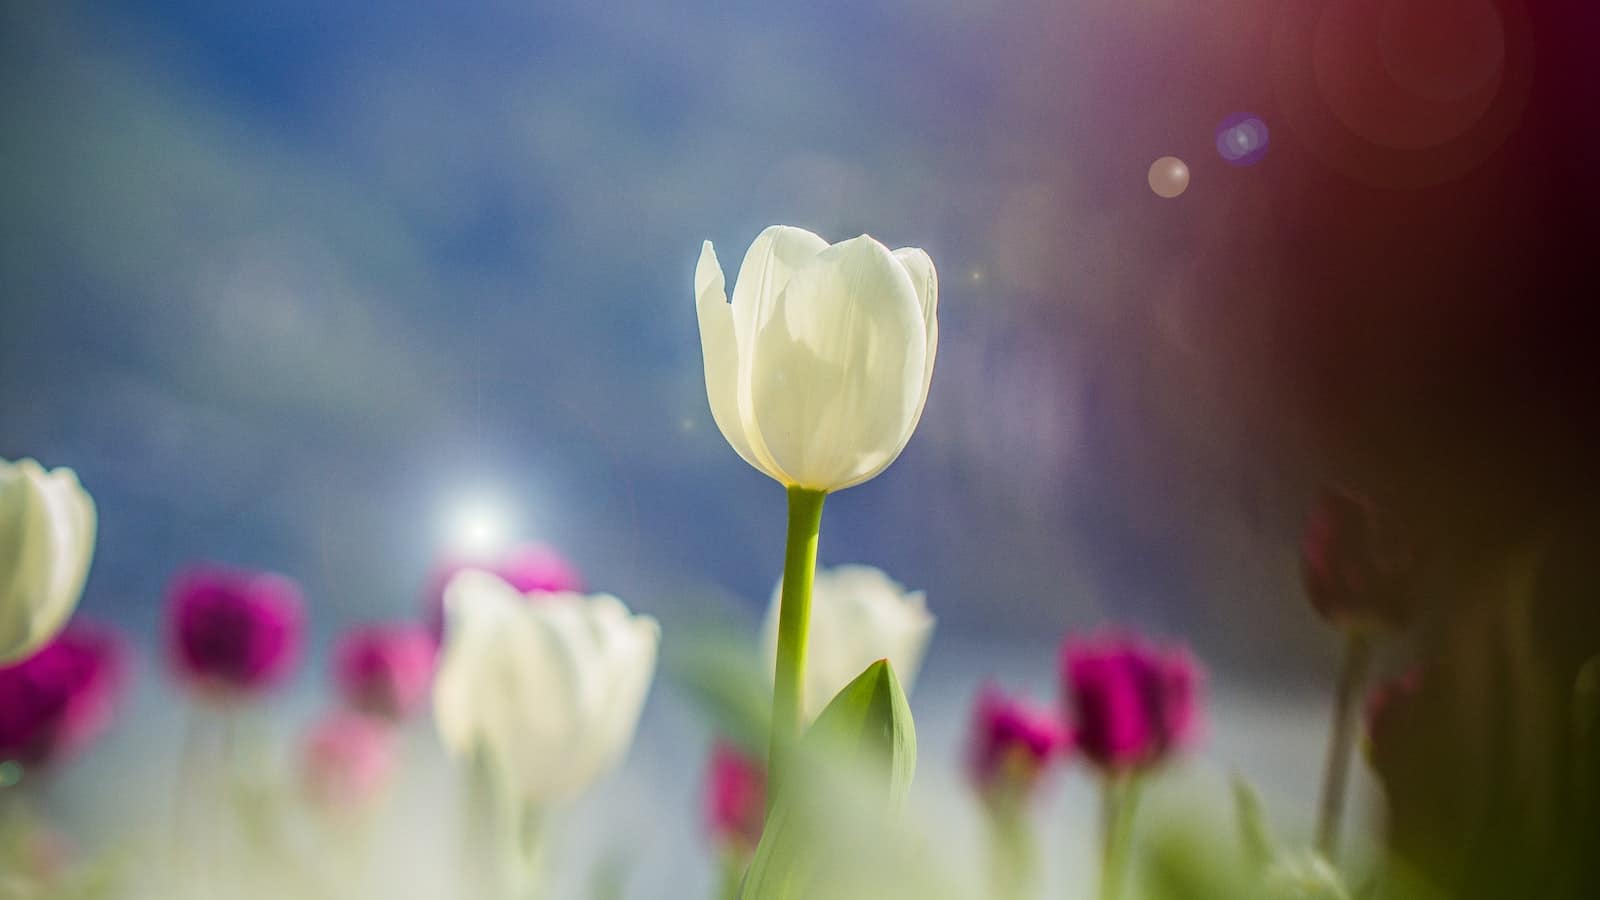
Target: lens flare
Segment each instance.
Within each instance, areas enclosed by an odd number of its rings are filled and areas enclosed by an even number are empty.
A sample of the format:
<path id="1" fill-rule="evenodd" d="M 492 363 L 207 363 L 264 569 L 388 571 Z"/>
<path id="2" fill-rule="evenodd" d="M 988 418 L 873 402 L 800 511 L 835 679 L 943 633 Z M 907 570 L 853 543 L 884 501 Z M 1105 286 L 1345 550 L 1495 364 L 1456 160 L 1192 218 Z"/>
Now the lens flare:
<path id="1" fill-rule="evenodd" d="M 1260 161 L 1266 155 L 1269 143 L 1269 133 L 1266 124 L 1256 115 L 1241 112 L 1228 116 L 1218 125 L 1215 136 L 1217 150 L 1224 160 L 1234 166 L 1250 166 Z"/>
<path id="2" fill-rule="evenodd" d="M 1170 199 L 1181 195 L 1188 187 L 1190 175 L 1187 165 L 1179 158 L 1172 156 L 1165 156 L 1156 160 L 1149 169 L 1147 179 L 1151 190 L 1162 198 Z"/>

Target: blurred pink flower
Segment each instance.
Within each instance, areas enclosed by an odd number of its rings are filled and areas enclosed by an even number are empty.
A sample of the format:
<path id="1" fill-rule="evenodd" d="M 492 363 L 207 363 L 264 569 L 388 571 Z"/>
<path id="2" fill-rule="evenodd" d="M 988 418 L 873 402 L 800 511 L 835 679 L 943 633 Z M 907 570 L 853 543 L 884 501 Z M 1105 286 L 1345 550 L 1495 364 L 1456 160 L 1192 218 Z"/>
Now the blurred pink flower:
<path id="1" fill-rule="evenodd" d="M 180 572 L 169 591 L 169 652 L 174 671 L 204 695 L 226 699 L 258 694 L 280 683 L 292 670 L 299 657 L 303 623 L 301 592 L 295 583 L 282 575 L 210 566 L 195 566 Z"/>
<path id="2" fill-rule="evenodd" d="M 109 727 L 122 686 L 124 650 L 120 639 L 112 631 L 75 621 L 27 659 L 0 668 L 0 761 L 16 761 L 26 766 L 45 765 L 66 760 L 89 745 Z"/>
<path id="3" fill-rule="evenodd" d="M 972 721 L 969 751 L 969 778 L 985 798 L 1016 798 L 1029 794 L 1054 760 L 1069 751 L 1072 741 L 1064 726 L 1053 711 L 1036 707 L 1023 700 L 1009 696 L 994 684 L 986 684 L 977 695 Z"/>
<path id="4" fill-rule="evenodd" d="M 1184 648 L 1161 650 L 1130 636 L 1110 636 L 1086 640 L 1068 640 L 1062 648 L 1062 672 L 1066 694 L 1072 712 L 1077 749 L 1093 764 L 1111 772 L 1156 764 L 1198 739 L 1201 728 L 1200 694 L 1205 675 L 1199 664 Z"/>
<path id="5" fill-rule="evenodd" d="M 437 651 L 433 636 L 421 625 L 404 622 L 353 628 L 341 638 L 334 652 L 335 678 L 345 704 L 356 710 L 390 720 L 401 720 L 415 713 L 427 699 Z"/>
<path id="6" fill-rule="evenodd" d="M 1313 606 L 1324 619 L 1337 627 L 1399 628 L 1409 623 L 1412 611 L 1411 583 L 1415 564 L 1411 550 L 1393 528 L 1383 511 L 1364 495 L 1331 488 L 1325 491 L 1309 518 L 1302 542 L 1303 583 Z"/>
<path id="7" fill-rule="evenodd" d="M 1397 743 L 1403 742 L 1407 736 L 1405 732 L 1417 715 L 1416 709 L 1423 686 L 1423 668 L 1417 667 L 1377 685 L 1368 694 L 1365 711 L 1366 735 L 1366 749 L 1375 766 L 1381 769 Z"/>
<path id="8" fill-rule="evenodd" d="M 496 558 L 456 556 L 447 558 L 437 564 L 427 580 L 424 596 L 424 619 L 431 633 L 437 638 L 443 631 L 443 597 L 445 588 L 452 576 L 465 569 L 479 569 L 493 573 L 523 593 L 578 592 L 584 590 L 584 581 L 578 570 L 552 547 L 546 544 L 534 542 L 515 546 Z"/>
<path id="9" fill-rule="evenodd" d="M 719 740 L 713 746 L 705 787 L 705 810 L 708 831 L 713 842 L 719 846 L 746 852 L 752 852 L 760 840 L 765 812 L 766 792 L 766 774 L 764 764 L 729 742 Z"/>
<path id="10" fill-rule="evenodd" d="M 389 783 L 396 766 L 394 735 L 383 723 L 360 713 L 340 709 L 316 721 L 307 734 L 303 748 L 303 782 L 309 798 L 321 808 L 338 813 L 358 811 L 372 803 Z"/>

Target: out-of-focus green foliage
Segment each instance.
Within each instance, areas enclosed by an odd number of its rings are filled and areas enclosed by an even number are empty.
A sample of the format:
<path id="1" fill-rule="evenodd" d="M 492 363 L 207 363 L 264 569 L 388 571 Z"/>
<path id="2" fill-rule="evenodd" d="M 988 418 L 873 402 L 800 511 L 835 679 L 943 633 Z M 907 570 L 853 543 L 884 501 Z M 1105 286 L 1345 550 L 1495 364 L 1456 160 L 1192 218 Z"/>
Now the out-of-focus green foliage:
<path id="1" fill-rule="evenodd" d="M 740 893 L 742 900 L 787 900 L 812 897 L 861 898 L 937 896 L 916 885 L 915 874 L 925 868 L 913 861 L 920 842 L 904 827 L 898 813 L 914 774 L 916 753 L 915 727 L 901 686 L 888 661 L 878 661 L 845 687 L 821 713 L 796 749 L 769 814 L 762 837 Z"/>
<path id="2" fill-rule="evenodd" d="M 754 757 L 765 758 L 768 737 L 771 701 L 771 672 L 760 664 L 752 643 L 748 638 L 704 632 L 683 635 L 665 645 L 664 669 L 668 677 L 681 686 L 708 717 L 714 731 L 732 741 Z"/>

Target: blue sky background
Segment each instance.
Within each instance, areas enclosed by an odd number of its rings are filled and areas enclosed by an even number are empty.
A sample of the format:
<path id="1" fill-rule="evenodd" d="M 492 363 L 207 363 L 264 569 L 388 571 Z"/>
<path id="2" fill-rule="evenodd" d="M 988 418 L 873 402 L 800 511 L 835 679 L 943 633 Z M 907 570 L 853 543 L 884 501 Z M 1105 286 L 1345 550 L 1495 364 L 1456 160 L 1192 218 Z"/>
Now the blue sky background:
<path id="1" fill-rule="evenodd" d="M 1207 294 L 1188 287 L 1231 243 L 1238 213 L 1268 215 L 1261 185 L 1280 148 L 1257 170 L 1225 167 L 1210 145 L 1214 121 L 1265 99 L 1239 84 L 1224 45 L 1200 47 L 1149 11 L 1084 10 L 1097 32 L 1041 8 L 825 4 L 780 11 L 699 5 L 492 4 L 448 11 L 425 4 L 177 4 L 13 5 L 6 12 L 4 161 L 4 454 L 75 466 L 100 502 L 103 532 L 85 609 L 151 627 L 165 578 L 183 560 L 210 559 L 285 570 L 303 581 L 325 630 L 354 619 L 407 614 L 456 498 L 498 492 L 516 509 L 520 534 L 550 540 L 577 559 L 594 583 L 659 614 L 718 593 L 740 609 L 763 603 L 781 559 L 782 495 L 726 448 L 706 408 L 689 284 L 700 240 L 712 239 L 732 266 L 765 223 L 798 222 L 836 240 L 860 232 L 928 249 L 941 268 L 943 345 L 926 418 L 906 454 L 885 477 L 830 501 L 822 559 L 872 562 L 928 593 L 948 632 L 1024 634 L 1118 618 L 1212 641 L 1215 619 L 1243 606 L 1267 612 L 1268 656 L 1291 661 L 1321 637 L 1297 601 L 1292 539 L 1308 487 L 1258 467 L 1272 453 L 1248 444 L 1238 421 L 1255 401 L 1208 347 Z M 1160 202 L 1143 183 L 1148 162 L 1169 152 L 1189 157 L 1195 184 L 1179 202 Z M 1125 79 L 1101 70 L 1107 30 L 1129 34 Z"/>

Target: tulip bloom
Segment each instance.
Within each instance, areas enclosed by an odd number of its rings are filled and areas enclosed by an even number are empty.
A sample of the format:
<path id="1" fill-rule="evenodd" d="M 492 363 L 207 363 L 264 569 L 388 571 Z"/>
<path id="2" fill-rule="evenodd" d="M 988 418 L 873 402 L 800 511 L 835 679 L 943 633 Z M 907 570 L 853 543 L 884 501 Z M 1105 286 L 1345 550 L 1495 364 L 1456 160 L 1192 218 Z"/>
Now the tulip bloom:
<path id="1" fill-rule="evenodd" d="M 1052 763 L 1067 752 L 1072 742 L 1064 726 L 1052 711 L 1036 708 L 1022 700 L 1011 697 L 994 685 L 986 685 L 978 695 L 972 718 L 968 764 L 969 779 L 986 800 L 1004 803 L 1025 798 L 1032 792 Z"/>
<path id="2" fill-rule="evenodd" d="M 1073 717 L 1077 747 L 1085 758 L 1105 772 L 1117 773 L 1158 764 L 1194 741 L 1201 729 L 1199 704 L 1204 675 L 1198 663 L 1184 649 L 1160 650 L 1132 638 L 1115 637 L 1065 643 L 1062 653 L 1062 673 Z"/>
<path id="3" fill-rule="evenodd" d="M 295 583 L 281 575 L 198 565 L 179 573 L 170 591 L 168 620 L 170 660 L 174 671 L 203 695 L 227 699 L 259 694 L 278 684 L 291 672 L 299 656 L 303 618 L 301 594 Z"/>
<path id="4" fill-rule="evenodd" d="M 0 668 L 0 761 L 15 761 L 29 767 L 62 762 L 88 746 L 108 728 L 122 684 L 123 649 L 114 633 L 74 622 L 27 659 Z"/>
<path id="5" fill-rule="evenodd" d="M 511 585 L 489 572 L 467 570 L 457 575 L 446 588 L 447 623 L 444 649 L 434 687 L 434 710 L 440 736 L 448 751 L 459 760 L 483 759 L 503 782 L 496 788 L 526 808 L 540 808 L 577 794 L 621 760 L 630 743 L 654 673 L 660 630 L 653 618 L 632 615 L 617 598 L 605 595 L 550 594 L 533 603 Z"/>
<path id="6" fill-rule="evenodd" d="M 918 423 L 926 401 L 937 345 L 937 277 L 930 257 L 918 248 L 892 250 L 865 235 L 832 245 L 805 229 L 772 225 L 757 237 L 745 256 L 729 304 L 722 270 L 710 242 L 705 242 L 696 271 L 696 298 L 708 395 L 713 416 L 725 438 L 746 462 L 788 487 L 829 492 L 859 484 L 877 475 L 900 454 Z"/>
<path id="7" fill-rule="evenodd" d="M 492 572 L 520 592 L 532 596 L 565 592 L 581 592 L 584 587 L 582 575 L 575 566 L 547 544 L 534 542 L 517 545 L 494 559 L 480 559 L 464 557 L 448 559 L 437 565 L 429 578 L 424 598 L 424 617 L 436 639 L 442 633 L 444 620 L 444 590 L 451 579 L 460 572 L 470 568 Z"/>
<path id="8" fill-rule="evenodd" d="M 336 682 L 346 704 L 356 710 L 391 721 L 407 719 L 426 701 L 435 663 L 436 647 L 432 635 L 422 626 L 408 622 L 388 625 L 370 625 L 351 630 L 342 637 L 334 652 Z"/>
<path id="9" fill-rule="evenodd" d="M 1131 636 L 1113 636 L 1087 640 L 1067 640 L 1061 654 L 1063 684 L 1073 716 L 1076 745 L 1082 756 L 1099 770 L 1104 808 L 1103 861 L 1099 895 L 1102 900 L 1120 899 L 1131 846 L 1134 819 L 1144 774 L 1194 742 L 1201 731 L 1199 701 L 1205 673 L 1191 655 L 1182 648 L 1167 650 L 1154 647 Z"/>
<path id="10" fill-rule="evenodd" d="M 309 797 L 318 808 L 333 813 L 344 814 L 369 807 L 378 797 L 391 779 L 396 767 L 395 740 L 392 731 L 381 723 L 361 714 L 348 711 L 337 711 L 317 721 L 307 734 L 303 748 L 303 783 Z"/>
<path id="11" fill-rule="evenodd" d="M 1330 490 L 1325 492 L 1308 520 L 1301 548 L 1305 589 L 1315 609 L 1325 620 L 1342 629 L 1378 630 L 1402 627 L 1409 623 L 1412 612 L 1411 587 L 1415 565 L 1413 555 L 1385 515 L 1370 499 L 1350 491 Z"/>
<path id="12" fill-rule="evenodd" d="M 1038 875 L 1037 854 L 1028 803 L 1051 764 L 1066 753 L 1072 741 L 1056 715 L 1011 697 L 992 684 L 982 687 L 975 705 L 969 738 L 968 775 L 984 806 L 990 841 L 990 896 L 1002 900 L 1034 896 Z"/>
<path id="13" fill-rule="evenodd" d="M 751 854 L 759 842 L 763 828 L 766 788 L 765 763 L 748 755 L 739 748 L 725 741 L 719 741 L 713 746 L 705 787 L 705 810 L 707 830 L 714 843 L 739 855 Z"/>
<path id="14" fill-rule="evenodd" d="M 63 628 L 80 598 L 95 544 L 97 522 L 95 505 L 70 468 L 60 468 L 47 472 L 32 458 L 12 463 L 0 458 L 0 665 L 29 655 Z"/>
<path id="15" fill-rule="evenodd" d="M 879 569 L 863 565 L 846 565 L 816 571 L 807 641 L 809 645 L 803 702 L 804 721 L 810 721 L 847 685 L 873 662 L 888 658 L 906 691 L 911 691 L 937 620 L 926 609 L 924 592 L 907 590 Z M 782 599 L 781 581 L 772 596 L 763 626 L 763 646 L 767 660 L 776 661 Z"/>

